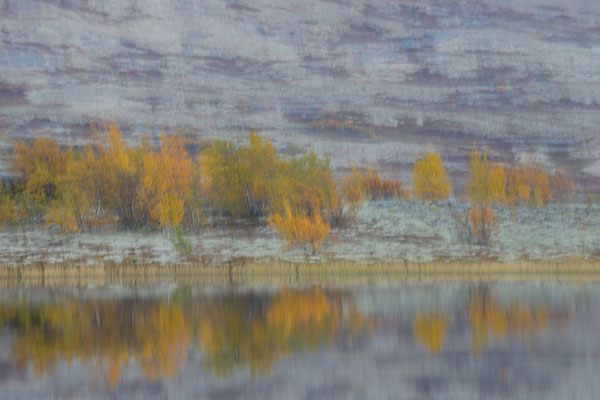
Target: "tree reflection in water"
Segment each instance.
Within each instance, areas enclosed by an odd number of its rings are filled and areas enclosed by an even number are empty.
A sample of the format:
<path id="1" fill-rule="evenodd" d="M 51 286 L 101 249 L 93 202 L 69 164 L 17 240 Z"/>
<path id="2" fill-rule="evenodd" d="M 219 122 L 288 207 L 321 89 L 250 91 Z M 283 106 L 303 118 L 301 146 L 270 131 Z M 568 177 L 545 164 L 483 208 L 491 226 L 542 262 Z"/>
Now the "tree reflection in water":
<path id="1" fill-rule="evenodd" d="M 344 301 L 340 293 L 327 293 L 318 288 L 300 290 L 283 289 L 277 295 L 269 297 L 246 295 L 219 297 L 193 297 L 180 293 L 167 299 L 76 300 L 72 299 L 45 304 L 34 304 L 23 301 L 18 303 L 0 304 L 0 329 L 10 331 L 13 336 L 11 352 L 15 364 L 21 368 L 32 366 L 37 374 L 51 373 L 62 359 L 70 365 L 75 359 L 90 367 L 92 376 L 104 376 L 106 382 L 113 388 L 119 384 L 123 367 L 133 360 L 150 381 L 166 380 L 176 375 L 186 359 L 186 351 L 193 343 L 203 352 L 206 366 L 219 375 L 230 375 L 237 369 L 248 367 L 252 374 L 268 372 L 281 356 L 331 345 L 341 335 L 356 338 L 373 330 L 376 320 L 362 315 L 351 301 Z"/>
<path id="2" fill-rule="evenodd" d="M 472 291 L 468 307 L 468 317 L 470 330 L 472 354 L 476 355 L 488 350 L 490 338 L 492 338 L 501 342 L 510 336 L 516 336 L 526 339 L 531 339 L 552 327 L 557 327 L 573 321 L 575 317 L 574 308 L 550 313 L 549 307 L 543 304 L 531 305 L 514 300 L 508 306 L 494 296 L 486 289 Z M 430 355 L 435 355 L 441 351 L 446 337 L 449 324 L 453 316 L 430 312 L 417 315 L 413 322 L 413 331 L 416 342 L 422 347 L 427 349 Z"/>
<path id="3" fill-rule="evenodd" d="M 190 351 L 200 351 L 205 366 L 219 376 L 228 376 L 247 368 L 252 376 L 270 372 L 282 356 L 320 350 L 336 344 L 346 345 L 371 335 L 377 327 L 398 330 L 398 319 L 365 315 L 359 310 L 352 291 L 328 290 L 315 287 L 302 289 L 283 288 L 273 294 L 246 292 L 227 292 L 216 295 L 192 295 L 188 289 L 179 289 L 167 297 L 85 298 L 63 297 L 42 303 L 25 299 L 0 302 L 0 333 L 9 333 L 10 353 L 16 368 L 31 368 L 39 375 L 52 373 L 62 360 L 67 363 L 80 362 L 90 370 L 90 380 L 97 379 L 115 389 L 121 381 L 122 371 L 135 365 L 150 382 L 165 381 L 178 375 Z M 464 306 L 444 311 L 429 311 L 412 317 L 412 333 L 418 346 L 425 348 L 431 357 L 440 353 L 448 336 L 465 330 L 452 328 L 464 324 L 469 330 L 472 353 L 476 355 L 486 351 L 491 340 L 502 341 L 509 337 L 532 338 L 544 331 L 574 321 L 574 308 L 555 310 L 543 303 L 530 304 L 515 300 L 511 302 L 501 301 L 486 287 L 472 290 L 465 300 Z"/>

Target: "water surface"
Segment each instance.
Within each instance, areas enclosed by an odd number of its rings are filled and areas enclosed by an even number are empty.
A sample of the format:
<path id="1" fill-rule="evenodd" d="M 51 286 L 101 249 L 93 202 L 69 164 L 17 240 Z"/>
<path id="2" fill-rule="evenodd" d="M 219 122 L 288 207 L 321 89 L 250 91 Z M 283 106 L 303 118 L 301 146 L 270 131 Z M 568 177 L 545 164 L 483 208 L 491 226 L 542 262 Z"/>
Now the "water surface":
<path id="1" fill-rule="evenodd" d="M 412 283 L 347 286 L 260 286 L 192 287 L 169 285 L 148 288 L 90 287 L 39 289 L 14 288 L 4 290 L 0 296 L 0 393 L 6 399 L 67 398 L 192 398 L 215 399 L 256 398 L 289 399 L 486 398 L 524 397 L 533 398 L 592 398 L 600 389 L 597 374 L 600 363 L 600 347 L 596 338 L 600 323 L 600 288 L 597 284 L 531 283 L 478 284 Z"/>

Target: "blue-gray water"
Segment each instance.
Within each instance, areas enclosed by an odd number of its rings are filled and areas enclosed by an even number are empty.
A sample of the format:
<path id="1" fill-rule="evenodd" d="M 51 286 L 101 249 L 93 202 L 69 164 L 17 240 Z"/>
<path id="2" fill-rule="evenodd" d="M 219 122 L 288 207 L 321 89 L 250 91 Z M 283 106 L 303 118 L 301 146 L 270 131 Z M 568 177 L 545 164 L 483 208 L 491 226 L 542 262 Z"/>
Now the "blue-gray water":
<path id="1" fill-rule="evenodd" d="M 573 170 L 584 184 L 591 184 L 591 174 L 598 174 L 600 110 L 600 3 L 596 0 L 376 0 L 282 1 L 102 0 L 1 0 L 0 5 L 0 130 L 4 146 L 14 137 L 45 135 L 69 144 L 79 144 L 87 138 L 89 121 L 113 120 L 123 126 L 128 136 L 189 126 L 209 137 L 240 137 L 252 127 L 271 137 L 281 149 L 291 144 L 332 156 L 336 168 L 352 163 L 377 167 L 406 179 L 415 154 L 434 147 L 440 150 L 456 177 L 465 171 L 469 148 L 474 144 L 491 147 L 499 161 L 532 161 Z M 323 119 L 345 122 L 345 129 L 330 129 Z"/>
<path id="2" fill-rule="evenodd" d="M 261 286 L 195 287 L 162 285 L 154 288 L 94 287 L 39 289 L 16 288 L 3 290 L 0 299 L 0 391 L 2 399 L 97 398 L 308 399 L 495 398 L 596 398 L 600 386 L 596 373 L 600 367 L 600 348 L 596 337 L 600 324 L 600 289 L 597 284 L 519 282 L 478 284 L 441 283 L 367 284 L 356 286 Z"/>

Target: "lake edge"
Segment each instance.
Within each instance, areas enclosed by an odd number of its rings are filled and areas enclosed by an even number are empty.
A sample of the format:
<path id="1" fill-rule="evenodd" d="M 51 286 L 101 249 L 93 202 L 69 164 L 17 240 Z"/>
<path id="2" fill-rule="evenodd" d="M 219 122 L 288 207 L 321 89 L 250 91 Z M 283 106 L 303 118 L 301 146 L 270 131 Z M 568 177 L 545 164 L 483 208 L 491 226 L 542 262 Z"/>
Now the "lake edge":
<path id="1" fill-rule="evenodd" d="M 35 263 L 27 265 L 0 265 L 0 287 L 8 287 L 37 285 L 48 286 L 98 284 L 149 285 L 162 283 L 223 285 L 260 283 L 269 284 L 308 284 L 331 283 L 357 284 L 362 283 L 417 281 L 470 281 L 526 280 L 549 281 L 561 280 L 587 282 L 600 281 L 600 260 L 571 259 L 500 262 L 489 260 L 453 260 L 417 263 L 413 262 L 381 262 L 373 263 L 351 262 L 300 262 L 247 260 L 219 265 L 210 265 L 199 263 L 186 264 L 118 263 L 91 265 Z"/>

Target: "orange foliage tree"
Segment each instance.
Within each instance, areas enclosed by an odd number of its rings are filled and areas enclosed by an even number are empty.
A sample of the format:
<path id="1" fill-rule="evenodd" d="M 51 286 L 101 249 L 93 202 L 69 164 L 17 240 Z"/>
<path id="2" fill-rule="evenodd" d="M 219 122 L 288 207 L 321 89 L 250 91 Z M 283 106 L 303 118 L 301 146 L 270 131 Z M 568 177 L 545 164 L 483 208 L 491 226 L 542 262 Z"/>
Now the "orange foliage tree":
<path id="1" fill-rule="evenodd" d="M 548 174 L 543 171 L 541 167 L 535 166 L 524 166 L 509 169 L 507 173 L 507 202 L 512 205 L 524 205 L 529 204 L 537 206 L 545 206 L 551 199 L 551 194 Z"/>
<path id="2" fill-rule="evenodd" d="M 472 235 L 478 243 L 484 245 L 488 244 L 493 233 L 497 228 L 497 219 L 493 210 L 485 205 L 474 204 L 467 212 L 467 217 L 470 229 Z"/>
<path id="3" fill-rule="evenodd" d="M 429 201 L 447 200 L 452 195 L 452 185 L 445 167 L 440 156 L 435 153 L 427 153 L 425 157 L 418 160 L 415 164 L 413 171 L 413 178 L 416 196 L 421 199 Z"/>
<path id="4" fill-rule="evenodd" d="M 330 226 L 322 220 L 320 213 L 314 213 L 311 215 L 300 213 L 293 213 L 289 205 L 285 204 L 283 213 L 277 213 L 270 216 L 268 220 L 269 224 L 283 235 L 286 247 L 292 247 L 297 245 L 304 246 L 307 251 L 309 250 L 314 254 L 318 251 L 322 243 L 330 232 Z"/>

